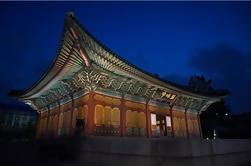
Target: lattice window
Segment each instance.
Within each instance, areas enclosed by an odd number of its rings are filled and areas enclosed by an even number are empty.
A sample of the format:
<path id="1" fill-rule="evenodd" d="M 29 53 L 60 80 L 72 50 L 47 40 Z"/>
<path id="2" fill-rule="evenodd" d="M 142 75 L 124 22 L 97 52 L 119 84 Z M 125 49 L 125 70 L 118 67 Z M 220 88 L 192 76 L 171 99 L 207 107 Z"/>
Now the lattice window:
<path id="1" fill-rule="evenodd" d="M 111 124 L 111 111 L 113 109 L 109 106 L 105 106 L 104 111 L 104 123 L 106 126 L 110 126 Z"/>
<path id="2" fill-rule="evenodd" d="M 127 135 L 132 136 L 145 136 L 146 128 L 146 117 L 144 112 L 140 112 L 136 111 L 127 110 L 126 115 L 126 121 Z"/>
<path id="3" fill-rule="evenodd" d="M 96 105 L 95 108 L 95 125 L 98 126 L 104 125 L 108 127 L 112 126 L 117 127 L 120 125 L 120 112 L 119 108 L 116 107 L 112 109 L 110 106 L 106 106 L 104 107 L 101 105 Z"/>
<path id="4" fill-rule="evenodd" d="M 140 128 L 146 128 L 146 117 L 144 112 L 139 112 L 137 115 L 138 125 L 136 125 Z"/>
<path id="5" fill-rule="evenodd" d="M 134 122 L 133 121 L 133 115 L 131 110 L 127 110 L 126 113 L 126 127 L 133 127 L 134 123 L 133 125 Z"/>
<path id="6" fill-rule="evenodd" d="M 144 128 L 146 127 L 146 117 L 144 112 L 140 112 L 136 111 L 127 110 L 126 115 L 126 126 L 129 127 Z"/>
<path id="7" fill-rule="evenodd" d="M 111 116 L 111 124 L 114 126 L 119 126 L 120 124 L 120 109 L 116 107 L 112 109 Z"/>
<path id="8" fill-rule="evenodd" d="M 95 125 L 100 126 L 103 124 L 103 109 L 104 109 L 102 105 L 96 105 L 95 108 Z"/>

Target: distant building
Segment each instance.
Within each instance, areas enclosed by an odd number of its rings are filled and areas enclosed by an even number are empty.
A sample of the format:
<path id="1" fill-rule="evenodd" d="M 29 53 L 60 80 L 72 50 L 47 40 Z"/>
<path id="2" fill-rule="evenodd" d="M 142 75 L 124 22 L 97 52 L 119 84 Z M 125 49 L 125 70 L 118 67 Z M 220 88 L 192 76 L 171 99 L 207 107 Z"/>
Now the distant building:
<path id="1" fill-rule="evenodd" d="M 107 48 L 91 35 L 76 19 L 72 14 L 68 14 L 65 21 L 64 32 L 54 63 L 40 81 L 28 90 L 16 96 L 22 101 L 29 105 L 39 113 L 39 120 L 37 134 L 38 137 L 55 137 L 65 135 L 69 136 L 80 130 L 87 135 L 100 135 L 109 136 L 132 137 L 201 137 L 201 132 L 199 115 L 203 111 L 210 105 L 223 99 L 228 93 L 215 93 L 207 94 L 199 93 L 186 87 L 173 84 L 161 79 L 157 76 L 143 70 L 130 63 Z"/>
<path id="2" fill-rule="evenodd" d="M 37 113 L 31 111 L 29 107 L 17 107 L 10 105 L 0 105 L 0 128 L 3 130 L 20 130 L 29 128 L 36 127 L 37 121 Z"/>

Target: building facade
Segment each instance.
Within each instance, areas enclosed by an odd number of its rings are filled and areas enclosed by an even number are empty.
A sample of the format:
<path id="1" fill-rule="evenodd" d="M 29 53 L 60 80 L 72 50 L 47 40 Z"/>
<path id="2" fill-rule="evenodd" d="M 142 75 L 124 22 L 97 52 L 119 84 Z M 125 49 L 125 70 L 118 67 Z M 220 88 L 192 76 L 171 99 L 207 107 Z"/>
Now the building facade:
<path id="1" fill-rule="evenodd" d="M 9 105 L 4 104 L 0 104 L 0 141 L 4 140 L 8 140 L 9 141 L 15 139 L 27 139 L 34 138 L 36 130 L 37 123 L 37 119 L 38 117 L 36 112 L 32 111 L 29 107 L 25 106 L 26 107 L 21 106 L 17 106 L 8 104 Z"/>
<path id="2" fill-rule="evenodd" d="M 28 110 L 26 107 L 21 107 L 9 105 L 0 105 L 0 128 L 3 129 L 24 129 L 28 127 L 32 127 L 36 125 L 37 119 L 37 115 L 35 112 L 31 112 L 30 108 L 28 106 Z"/>
<path id="3" fill-rule="evenodd" d="M 207 108 L 211 104 L 219 101 L 226 96 L 226 94 L 213 92 L 209 94 L 201 94 L 193 91 L 189 88 L 165 81 L 131 64 L 107 48 L 82 27 L 71 12 L 65 18 L 64 32 L 62 37 L 61 44 L 54 62 L 48 71 L 39 82 L 30 89 L 18 96 L 19 99 L 29 105 L 39 113 L 39 119 L 37 133 L 37 137 L 56 137 L 65 135 L 68 136 L 73 135 L 77 131 L 90 135 L 140 137 L 201 137 L 201 132 L 199 114 Z"/>

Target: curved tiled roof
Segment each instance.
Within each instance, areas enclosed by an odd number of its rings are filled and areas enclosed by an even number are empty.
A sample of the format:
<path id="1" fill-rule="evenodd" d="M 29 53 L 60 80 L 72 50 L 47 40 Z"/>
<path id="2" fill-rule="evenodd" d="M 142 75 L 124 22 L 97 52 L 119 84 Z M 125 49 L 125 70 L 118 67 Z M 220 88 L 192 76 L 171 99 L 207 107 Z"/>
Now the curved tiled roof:
<path id="1" fill-rule="evenodd" d="M 59 80 L 65 77 L 73 67 L 81 67 L 85 63 L 83 57 L 81 57 L 81 53 L 74 48 L 79 40 L 71 30 L 75 25 L 75 29 L 79 33 L 89 37 L 89 40 L 93 41 L 96 45 L 100 47 L 112 57 L 108 60 L 112 63 L 118 66 L 125 66 L 125 69 L 129 70 L 124 72 L 133 73 L 139 77 L 140 77 L 160 86 L 160 87 L 164 87 L 169 88 L 175 91 L 181 91 L 188 94 L 196 96 L 214 97 L 225 96 L 228 94 L 226 91 L 214 91 L 205 93 L 194 90 L 186 86 L 181 85 L 157 77 L 153 74 L 146 71 L 132 64 L 122 57 L 118 55 L 112 51 L 102 43 L 98 40 L 81 25 L 76 19 L 73 14 L 68 14 L 65 21 L 63 34 L 59 49 L 58 48 L 57 55 L 52 64 L 47 71 L 43 76 L 34 86 L 23 93 L 18 97 L 23 98 L 28 98 L 49 86 L 56 80 Z M 117 64 L 119 60 L 119 65 Z"/>

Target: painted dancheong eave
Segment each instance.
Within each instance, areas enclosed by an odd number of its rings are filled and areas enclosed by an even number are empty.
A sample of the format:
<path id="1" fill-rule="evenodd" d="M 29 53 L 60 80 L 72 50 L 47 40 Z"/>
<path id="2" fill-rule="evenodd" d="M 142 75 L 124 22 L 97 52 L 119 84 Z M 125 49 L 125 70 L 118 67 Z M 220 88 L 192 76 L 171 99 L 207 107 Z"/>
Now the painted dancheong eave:
<path id="1" fill-rule="evenodd" d="M 62 80 L 66 80 L 74 75 L 74 73 L 82 68 L 90 65 L 94 68 L 96 66 L 106 71 L 122 76 L 126 78 L 131 78 L 140 81 L 153 89 L 163 91 L 163 93 L 170 93 L 177 98 L 181 96 L 194 99 L 207 101 L 211 103 L 216 102 L 220 100 L 225 97 L 225 95 L 219 96 L 210 96 L 202 95 L 188 91 L 167 83 L 161 80 L 131 64 L 119 57 L 101 44 L 77 22 L 73 15 L 69 14 L 66 19 L 62 41 L 56 58 L 52 66 L 40 81 L 33 87 L 22 95 L 20 97 L 21 100 L 32 101 L 32 99 L 37 98 L 50 89 L 56 84 Z M 76 70 L 73 73 L 68 71 L 73 68 Z"/>

